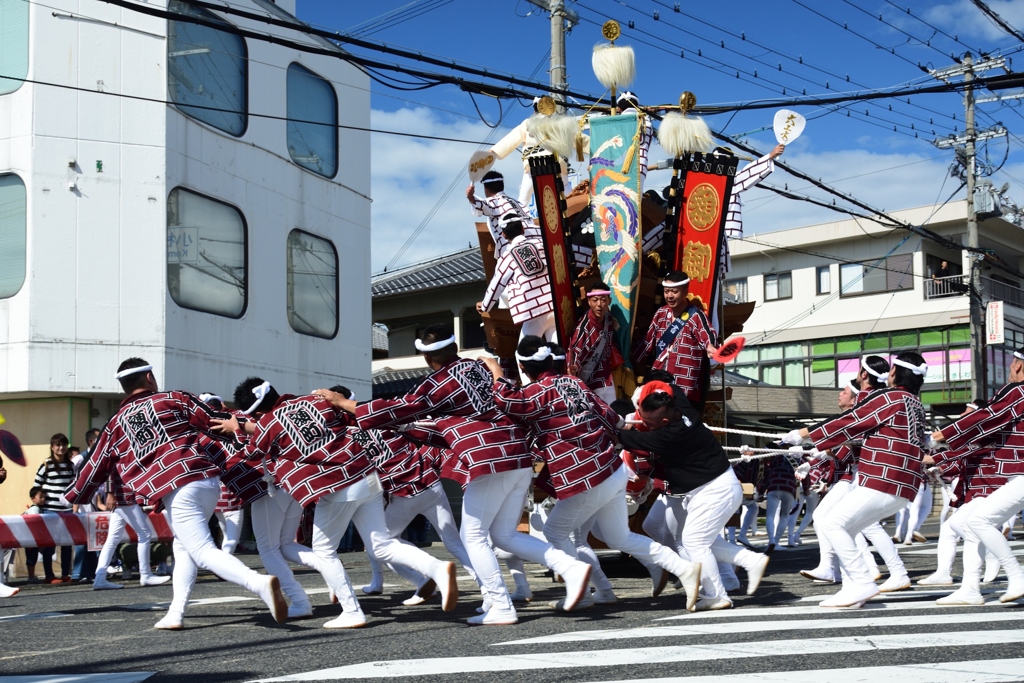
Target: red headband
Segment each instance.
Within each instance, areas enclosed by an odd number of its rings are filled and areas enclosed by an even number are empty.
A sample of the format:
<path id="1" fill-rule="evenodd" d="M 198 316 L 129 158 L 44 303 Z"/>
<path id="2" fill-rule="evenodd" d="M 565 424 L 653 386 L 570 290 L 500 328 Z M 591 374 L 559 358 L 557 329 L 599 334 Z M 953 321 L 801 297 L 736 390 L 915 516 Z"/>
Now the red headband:
<path id="1" fill-rule="evenodd" d="M 653 381 L 644 384 L 641 389 L 640 398 L 640 404 L 650 395 L 656 393 L 664 393 L 672 395 L 672 387 L 667 383 L 660 381 Z"/>

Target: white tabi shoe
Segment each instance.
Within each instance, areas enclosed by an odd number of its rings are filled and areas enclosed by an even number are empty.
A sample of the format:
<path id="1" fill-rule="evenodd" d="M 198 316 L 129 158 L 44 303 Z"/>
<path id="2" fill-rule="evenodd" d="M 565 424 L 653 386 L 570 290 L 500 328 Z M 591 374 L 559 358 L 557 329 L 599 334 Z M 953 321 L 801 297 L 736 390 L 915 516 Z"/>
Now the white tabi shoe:
<path id="1" fill-rule="evenodd" d="M 669 573 L 660 567 L 656 567 L 651 575 L 652 584 L 651 597 L 657 597 L 662 593 L 668 582 L 669 578 Z"/>
<path id="2" fill-rule="evenodd" d="M 596 590 L 593 594 L 593 600 L 595 605 L 601 605 L 614 604 L 618 602 L 618 598 L 612 589 L 606 589 L 602 590 Z"/>
<path id="3" fill-rule="evenodd" d="M 176 612 L 169 612 L 165 616 L 154 625 L 154 629 L 161 630 L 183 630 L 183 614 Z"/>
<path id="4" fill-rule="evenodd" d="M 686 568 L 679 577 L 687 596 L 686 609 L 692 611 L 699 597 L 699 592 L 701 572 L 701 563 L 686 562 Z"/>
<path id="5" fill-rule="evenodd" d="M 884 593 L 888 593 L 902 591 L 911 589 L 911 582 L 908 575 L 901 576 L 897 575 L 895 576 L 891 576 L 883 583 L 878 588 L 879 592 Z"/>
<path id="6" fill-rule="evenodd" d="M 573 612 L 580 611 L 593 608 L 595 605 L 595 600 L 592 594 L 588 593 L 578 601 L 572 609 Z M 563 612 L 570 611 L 565 609 L 565 599 L 564 598 L 549 603 L 550 607 L 556 611 L 561 611 Z"/>
<path id="7" fill-rule="evenodd" d="M 991 562 L 986 559 L 984 574 L 982 581 L 982 583 L 988 584 L 996 580 L 1001 569 L 1001 565 L 996 561 Z"/>
<path id="8" fill-rule="evenodd" d="M 152 586 L 163 585 L 171 580 L 171 576 L 163 576 L 147 575 L 145 576 L 140 576 L 140 585 L 145 586 Z"/>
<path id="9" fill-rule="evenodd" d="M 573 565 L 563 576 L 566 589 L 566 595 L 563 603 L 565 611 L 572 611 L 578 602 L 589 595 L 589 580 L 592 567 L 584 562 L 577 561 Z"/>
<path id="10" fill-rule="evenodd" d="M 756 565 L 747 572 L 748 578 L 747 595 L 753 595 L 756 591 L 766 571 L 770 557 L 764 554 L 758 561 Z"/>
<path id="11" fill-rule="evenodd" d="M 274 618 L 277 623 L 284 623 L 287 619 L 288 605 L 280 588 L 280 583 L 277 577 L 272 575 L 259 577 L 263 580 L 255 593 L 263 600 L 270 610 Z"/>
<path id="12" fill-rule="evenodd" d="M 366 595 L 376 596 L 377 595 L 381 595 L 383 592 L 383 588 L 382 584 L 378 584 L 375 582 L 371 581 L 371 583 L 361 587 L 361 592 Z"/>
<path id="13" fill-rule="evenodd" d="M 401 602 L 405 606 L 416 606 L 427 602 L 440 595 L 436 590 L 432 595 L 425 597 L 421 596 L 418 592 L 413 594 L 411 597 Z"/>
<path id="14" fill-rule="evenodd" d="M 1002 603 L 1013 602 L 1024 597 L 1024 575 L 1010 578 L 1008 582 L 1007 591 L 998 599 Z"/>
<path id="15" fill-rule="evenodd" d="M 313 611 L 311 603 L 306 602 L 304 603 L 294 603 L 289 606 L 287 616 L 289 620 L 303 619 L 313 616 Z"/>
<path id="16" fill-rule="evenodd" d="M 733 607 L 732 601 L 724 598 L 701 598 L 694 606 L 693 612 L 710 611 L 729 609 Z"/>
<path id="17" fill-rule="evenodd" d="M 980 606 L 985 604 L 984 598 L 978 591 L 962 587 L 949 595 L 940 598 L 935 601 L 936 605 L 947 606 Z"/>
<path id="18" fill-rule="evenodd" d="M 518 621 L 518 617 L 514 610 L 509 611 L 496 609 L 492 609 L 487 612 L 467 619 L 469 625 L 499 626 L 506 625 L 515 625 Z"/>
<path id="19" fill-rule="evenodd" d="M 492 606 L 491 602 L 485 598 L 483 601 L 481 606 L 476 608 L 475 610 L 477 614 L 485 614 L 491 610 Z"/>
<path id="20" fill-rule="evenodd" d="M 533 599 L 533 594 L 531 589 L 527 586 L 518 586 L 514 592 L 510 593 L 510 599 L 514 602 L 531 602 Z"/>
<path id="21" fill-rule="evenodd" d="M 7 598 L 12 597 L 20 592 L 20 588 L 8 586 L 8 585 L 0 583 L 0 598 Z"/>
<path id="22" fill-rule="evenodd" d="M 801 570 L 799 575 L 817 582 L 834 584 L 839 582 L 832 573 L 831 569 L 829 569 L 822 571 L 820 567 L 812 570 Z"/>
<path id="23" fill-rule="evenodd" d="M 94 581 L 92 586 L 93 590 L 115 590 L 124 588 L 124 585 L 110 582 L 104 577 L 98 577 Z"/>
<path id="24" fill-rule="evenodd" d="M 819 607 L 838 608 L 857 608 L 862 606 L 866 601 L 879 594 L 879 590 L 878 585 L 872 584 L 855 585 L 846 586 L 835 595 L 819 603 Z"/>
<path id="25" fill-rule="evenodd" d="M 937 572 L 918 580 L 916 584 L 920 586 L 945 586 L 954 585 L 953 577 L 949 574 L 940 574 Z"/>
<path id="26" fill-rule="evenodd" d="M 338 617 L 323 624 L 323 628 L 330 629 L 349 629 L 358 628 L 366 625 L 367 621 L 365 615 L 361 610 L 350 612 L 344 612 Z"/>

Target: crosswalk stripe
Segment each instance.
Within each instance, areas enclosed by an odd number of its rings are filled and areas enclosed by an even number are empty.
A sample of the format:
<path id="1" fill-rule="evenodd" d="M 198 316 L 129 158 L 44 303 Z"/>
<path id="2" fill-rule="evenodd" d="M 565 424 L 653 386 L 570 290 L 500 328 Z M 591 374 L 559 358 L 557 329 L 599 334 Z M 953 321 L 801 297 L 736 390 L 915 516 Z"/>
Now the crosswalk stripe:
<path id="1" fill-rule="evenodd" d="M 813 606 L 745 608 L 694 613 L 685 613 L 656 619 L 655 621 L 723 619 L 735 619 L 770 616 L 790 615 L 794 616 L 809 615 L 816 615 L 820 616 L 828 612 L 814 604 Z M 944 609 L 931 600 L 917 602 L 908 601 L 898 602 L 868 602 L 861 609 L 848 611 L 836 610 L 842 613 L 846 614 L 882 611 L 895 611 L 929 609 Z M 1011 607 L 994 599 L 985 603 L 984 607 L 1000 607 L 1004 608 Z"/>
<path id="2" fill-rule="evenodd" d="M 87 674 L 65 674 L 0 676 L 0 683 L 129 683 L 141 683 L 152 676 L 157 672 L 121 672 L 119 673 Z"/>
<path id="3" fill-rule="evenodd" d="M 524 639 L 501 642 L 493 645 L 520 645 L 567 642 L 709 635 L 806 630 L 821 631 L 833 629 L 896 627 L 920 625 L 922 621 L 918 614 L 890 617 L 827 618 L 815 619 L 714 623 L 601 630 L 576 631 Z M 969 624 L 1018 621 L 1024 620 L 1024 613 L 1017 610 L 1008 613 L 996 614 L 985 612 L 942 614 L 929 617 L 928 624 L 936 627 L 953 624 Z"/>
<path id="4" fill-rule="evenodd" d="M 188 607 L 192 607 L 243 601 L 257 600 L 256 596 L 226 596 L 222 597 L 197 599 L 188 601 Z M 121 609 L 137 611 L 167 610 L 171 603 L 167 602 L 141 603 L 136 604 L 116 606 Z"/>
<path id="5" fill-rule="evenodd" d="M 997 660 L 985 660 L 834 669 L 819 669 L 779 672 L 761 672 L 749 674 L 732 674 L 725 676 L 708 676 L 676 677 L 606 681 L 601 683 L 742 683 L 748 681 L 762 683 L 848 683 L 868 681 L 899 681 L 903 683 L 999 683 L 1019 678 L 1024 659 L 1001 659 Z"/>
<path id="6" fill-rule="evenodd" d="M 782 656 L 792 658 L 796 652 L 802 656 L 901 649 L 967 647 L 997 642 L 1007 646 L 1024 642 L 1024 630 L 986 630 L 977 632 L 949 632 L 871 636 L 759 641 L 738 643 L 521 654 L 508 655 L 377 661 L 264 679 L 253 683 L 272 683 L 288 681 L 310 681 L 450 675 L 454 674 L 616 666 L 635 666 L 639 662 L 650 664 L 739 659 Z"/>
<path id="7" fill-rule="evenodd" d="M 57 612 L 45 612 L 43 613 L 33 613 L 18 615 L 4 616 L 0 617 L 0 621 L 13 621 L 37 619 L 42 619 L 64 617 L 71 616 L 70 614 Z"/>
<path id="8" fill-rule="evenodd" d="M 925 597 L 940 597 L 951 594 L 957 587 L 951 586 L 946 588 L 934 590 L 922 590 L 915 588 L 909 590 L 892 593 L 888 593 L 880 594 L 871 600 L 875 601 L 910 600 L 919 599 Z M 807 602 L 820 602 L 825 599 L 833 596 L 837 590 L 833 593 L 808 596 L 803 597 L 795 601 L 800 603 Z M 982 595 L 998 592 L 992 589 L 986 589 L 981 591 Z"/>

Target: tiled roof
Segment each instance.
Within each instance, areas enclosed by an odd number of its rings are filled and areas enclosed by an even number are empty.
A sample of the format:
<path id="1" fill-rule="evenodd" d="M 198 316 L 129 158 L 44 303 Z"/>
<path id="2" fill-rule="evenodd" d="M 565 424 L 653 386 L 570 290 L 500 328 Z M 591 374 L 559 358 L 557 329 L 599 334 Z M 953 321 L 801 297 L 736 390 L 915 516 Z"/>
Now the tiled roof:
<path id="1" fill-rule="evenodd" d="M 480 249 L 473 247 L 455 253 L 406 267 L 391 273 L 382 273 L 372 278 L 372 297 L 377 298 L 450 286 L 484 281 L 485 277 Z"/>
<path id="2" fill-rule="evenodd" d="M 373 373 L 372 378 L 372 390 L 373 398 L 393 398 L 405 395 L 414 389 L 431 370 L 427 367 L 409 369 L 395 370 L 384 368 Z"/>
<path id="3" fill-rule="evenodd" d="M 371 345 L 373 349 L 387 351 L 389 348 L 389 341 L 387 328 L 380 325 L 374 324 L 371 328 L 371 337 L 372 343 Z"/>

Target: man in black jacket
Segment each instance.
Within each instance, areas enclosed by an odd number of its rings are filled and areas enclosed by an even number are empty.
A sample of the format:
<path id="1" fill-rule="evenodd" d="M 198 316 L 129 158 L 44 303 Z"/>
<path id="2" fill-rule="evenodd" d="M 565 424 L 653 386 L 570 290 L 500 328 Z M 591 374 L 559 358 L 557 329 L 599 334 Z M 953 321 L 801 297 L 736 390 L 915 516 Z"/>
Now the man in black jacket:
<path id="1" fill-rule="evenodd" d="M 742 489 L 721 446 L 679 388 L 660 382 L 649 382 L 645 387 L 640 406 L 640 415 L 647 431 L 625 430 L 620 432 L 619 440 L 626 449 L 651 452 L 662 464 L 668 486 L 668 501 L 682 528 L 681 544 L 690 560 L 702 564 L 702 598 L 695 607 L 697 611 L 729 608 L 733 605 L 723 586 L 717 567 L 717 561 L 743 566 L 748 572 L 748 595 L 756 590 L 767 566 L 768 558 L 727 542 L 721 536 L 722 530 L 742 500 Z"/>

